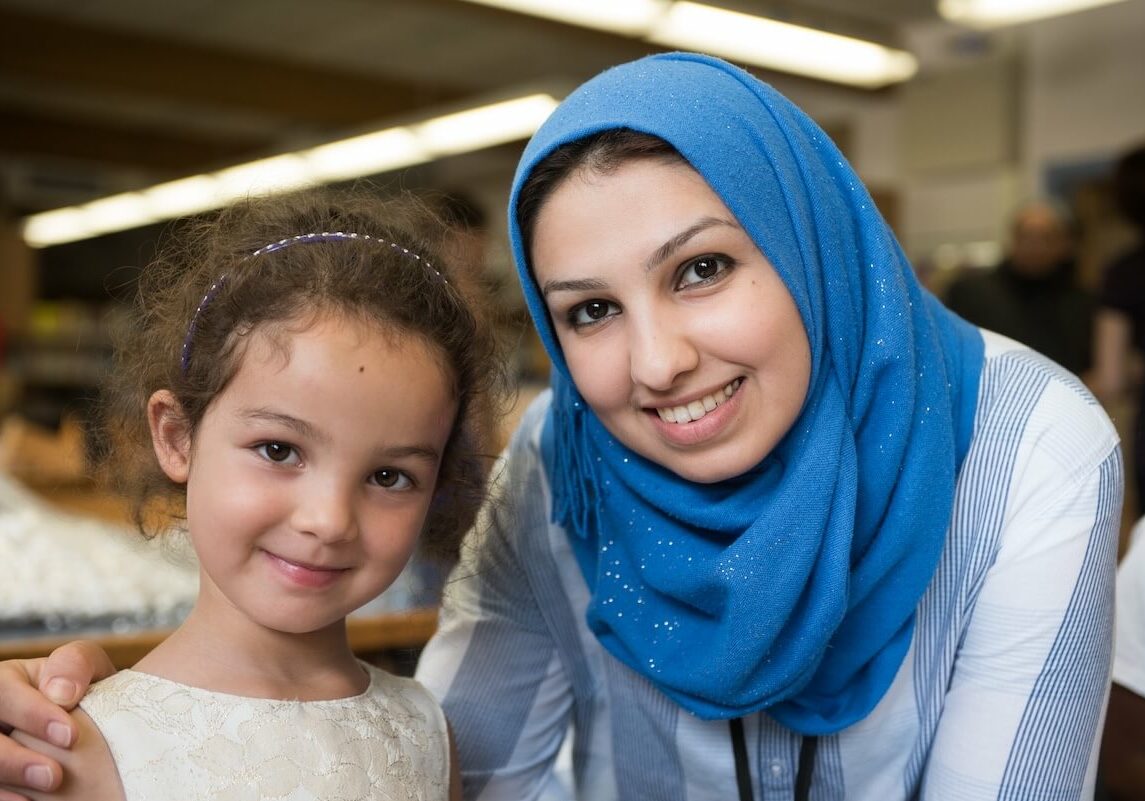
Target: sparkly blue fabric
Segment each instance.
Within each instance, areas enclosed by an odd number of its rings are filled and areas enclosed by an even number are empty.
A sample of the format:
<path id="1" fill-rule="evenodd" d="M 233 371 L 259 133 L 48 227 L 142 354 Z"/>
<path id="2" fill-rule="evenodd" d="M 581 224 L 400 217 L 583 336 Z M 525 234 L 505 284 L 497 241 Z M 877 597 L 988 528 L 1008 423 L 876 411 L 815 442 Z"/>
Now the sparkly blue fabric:
<path id="1" fill-rule="evenodd" d="M 528 144 L 519 166 L 510 203 L 510 236 L 529 308 L 554 364 L 554 397 L 543 437 L 543 457 L 554 498 L 553 517 L 566 528 L 591 593 L 587 623 L 606 649 L 686 709 L 703 718 L 727 718 L 764 710 L 790 729 L 807 734 L 833 733 L 865 717 L 884 695 L 910 646 L 916 606 L 933 575 L 950 518 L 956 475 L 969 444 L 983 355 L 981 335 L 943 307 L 919 285 L 900 247 L 853 170 L 822 130 L 783 96 L 739 68 L 706 56 L 676 53 L 653 56 L 605 71 L 569 96 Z M 608 434 L 574 388 L 537 288 L 531 277 L 514 212 L 520 187 L 535 165 L 558 145 L 619 126 L 654 134 L 670 142 L 712 186 L 777 270 L 798 304 L 813 357 L 809 392 L 797 422 L 766 460 L 741 477 L 711 485 L 694 484 L 638 456 Z"/>

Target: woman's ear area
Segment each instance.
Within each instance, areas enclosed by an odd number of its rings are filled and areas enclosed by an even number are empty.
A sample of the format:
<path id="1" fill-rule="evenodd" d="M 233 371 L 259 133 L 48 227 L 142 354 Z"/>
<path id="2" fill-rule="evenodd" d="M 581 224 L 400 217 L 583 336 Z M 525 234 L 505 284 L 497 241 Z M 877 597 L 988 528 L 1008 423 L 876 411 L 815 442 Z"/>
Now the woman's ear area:
<path id="1" fill-rule="evenodd" d="M 161 469 L 174 482 L 185 483 L 189 475 L 190 453 L 190 432 L 180 403 L 169 390 L 163 389 L 152 393 L 147 405 L 147 412 L 153 447 Z"/>

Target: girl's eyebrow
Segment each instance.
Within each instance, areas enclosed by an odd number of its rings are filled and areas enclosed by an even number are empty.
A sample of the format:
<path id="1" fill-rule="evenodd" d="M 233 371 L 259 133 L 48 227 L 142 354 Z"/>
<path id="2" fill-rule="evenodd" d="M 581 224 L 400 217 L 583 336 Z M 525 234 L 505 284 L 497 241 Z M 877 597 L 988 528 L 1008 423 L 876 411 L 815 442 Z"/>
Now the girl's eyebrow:
<path id="1" fill-rule="evenodd" d="M 645 263 L 645 271 L 650 271 L 667 259 L 674 253 L 681 248 L 691 239 L 700 233 L 710 228 L 718 226 L 740 227 L 737 223 L 729 219 L 705 216 L 686 229 L 671 238 L 652 253 Z"/>
<path id="2" fill-rule="evenodd" d="M 411 445 L 407 446 L 398 446 L 385 449 L 384 454 L 385 458 L 392 458 L 396 459 L 407 458 L 415 458 L 430 463 L 436 463 L 440 458 L 436 449 L 426 445 Z"/>
<path id="3" fill-rule="evenodd" d="M 242 409 L 238 415 L 245 420 L 265 422 L 284 426 L 294 431 L 302 438 L 325 444 L 330 442 L 329 436 L 307 421 L 289 415 L 263 408 Z M 383 455 L 387 458 L 403 458 L 410 457 L 433 463 L 439 461 L 440 455 L 436 449 L 428 445 L 412 444 L 393 446 L 384 450 Z"/>
<path id="4" fill-rule="evenodd" d="M 294 431 L 300 436 L 304 438 L 324 443 L 329 442 L 329 437 L 307 421 L 282 413 L 263 408 L 240 409 L 239 416 L 244 420 L 270 423 L 284 426 Z"/>

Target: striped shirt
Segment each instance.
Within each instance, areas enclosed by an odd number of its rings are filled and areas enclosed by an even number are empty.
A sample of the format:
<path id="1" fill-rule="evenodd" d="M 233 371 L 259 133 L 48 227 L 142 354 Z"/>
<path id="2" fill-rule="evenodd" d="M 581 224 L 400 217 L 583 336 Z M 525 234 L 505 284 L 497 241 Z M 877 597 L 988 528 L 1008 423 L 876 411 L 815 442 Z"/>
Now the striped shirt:
<path id="1" fill-rule="evenodd" d="M 1117 577 L 1116 602 L 1116 641 L 1112 673 L 1112 681 L 1145 698 L 1145 518 L 1141 518 L 1135 525 L 1131 534 L 1129 547 L 1120 564 Z"/>
<path id="2" fill-rule="evenodd" d="M 1013 341 L 988 333 L 973 439 L 958 479 L 947 543 L 932 582 L 919 605 L 913 643 L 890 689 L 867 718 L 838 734 L 820 738 L 812 776 L 811 801 L 922 799 L 1075 799 L 1091 797 L 1111 662 L 1114 572 L 1123 483 L 1118 439 L 1105 413 L 1075 377 Z M 438 633 L 423 654 L 417 675 L 442 702 L 458 743 L 466 797 L 512 801 L 541 798 L 552 781 L 552 767 L 566 734 L 572 738 L 574 797 L 588 801 L 647 799 L 693 801 L 737 798 L 736 772 L 728 723 L 696 719 L 604 651 L 584 623 L 589 594 L 563 530 L 550 522 L 550 497 L 538 449 L 547 402 L 545 394 L 527 412 L 497 474 L 491 503 L 446 591 Z M 754 799 L 791 799 L 802 740 L 763 713 L 743 719 Z"/>

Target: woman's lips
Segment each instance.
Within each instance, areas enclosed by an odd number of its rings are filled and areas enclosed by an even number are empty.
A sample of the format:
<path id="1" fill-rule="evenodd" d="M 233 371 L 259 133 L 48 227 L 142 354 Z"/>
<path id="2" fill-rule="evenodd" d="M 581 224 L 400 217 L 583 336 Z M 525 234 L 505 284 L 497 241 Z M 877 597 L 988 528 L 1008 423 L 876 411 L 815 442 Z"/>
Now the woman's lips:
<path id="1" fill-rule="evenodd" d="M 730 382 L 720 390 L 704 396 L 687 404 L 667 407 L 660 407 L 655 410 L 660 419 L 667 423 L 678 424 L 684 424 L 698 421 L 727 401 L 735 392 L 744 381 L 741 377 Z"/>
<path id="2" fill-rule="evenodd" d="M 649 411 L 649 418 L 656 429 L 660 437 L 672 445 L 686 447 L 701 445 L 720 435 L 737 416 L 741 405 L 741 389 L 744 379 L 740 377 L 731 382 L 722 390 L 723 398 L 720 402 L 706 404 L 714 407 L 709 410 L 703 405 L 701 413 L 692 418 L 692 408 L 683 407 L 660 407 Z M 676 416 L 676 411 L 685 408 L 687 412 L 687 419 L 680 419 L 685 415 Z M 691 407 L 703 401 L 698 401 L 688 405 Z M 713 396 L 706 396 L 709 400 L 714 401 Z M 667 417 L 676 419 L 671 421 Z"/>

